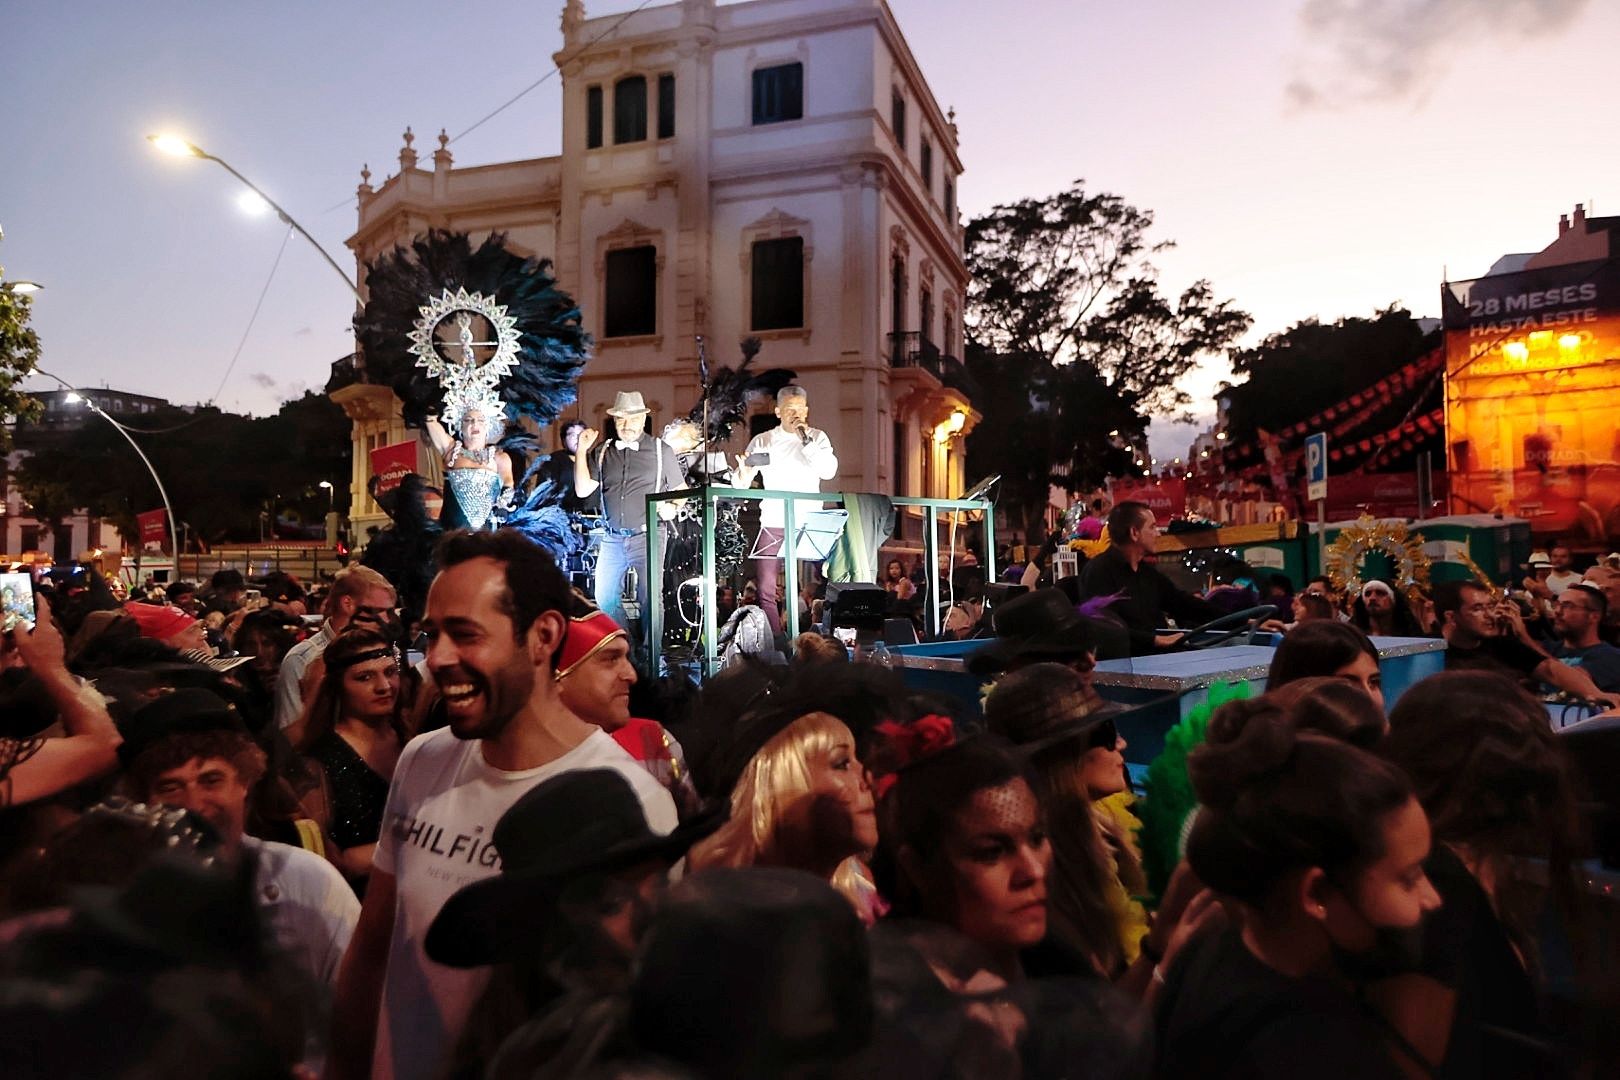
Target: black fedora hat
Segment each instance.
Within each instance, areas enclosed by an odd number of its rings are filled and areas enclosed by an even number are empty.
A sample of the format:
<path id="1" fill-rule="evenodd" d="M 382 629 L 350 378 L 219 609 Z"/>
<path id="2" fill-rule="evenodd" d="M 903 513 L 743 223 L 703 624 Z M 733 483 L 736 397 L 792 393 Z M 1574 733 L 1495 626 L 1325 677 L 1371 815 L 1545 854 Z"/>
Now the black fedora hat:
<path id="1" fill-rule="evenodd" d="M 449 898 L 431 924 L 424 942 L 426 953 L 436 962 L 454 967 L 485 966 L 511 954 L 515 939 L 536 932 L 536 907 L 550 904 L 564 884 L 585 874 L 604 874 L 652 860 L 676 861 L 696 842 L 716 830 L 727 818 L 725 806 L 717 804 L 663 836 L 651 831 L 638 796 L 622 773 L 612 769 L 573 770 L 536 785 L 509 808 L 496 823 L 491 837 L 503 864 L 499 875 L 466 885 Z"/>
<path id="2" fill-rule="evenodd" d="M 1091 621 L 1080 614 L 1062 590 L 1048 587 L 1015 597 L 992 609 L 992 625 L 996 636 L 994 641 L 967 657 L 967 669 L 976 674 L 988 674 L 1005 669 L 1013 660 L 1022 658 L 1060 660 L 1075 658 L 1096 651 L 1097 639 Z"/>
<path id="3" fill-rule="evenodd" d="M 118 729 L 124 740 L 118 749 L 118 756 L 126 766 L 158 742 L 171 735 L 209 731 L 230 731 L 249 737 L 245 723 L 234 707 L 218 694 L 199 687 L 183 687 L 158 696 L 136 710 Z"/>

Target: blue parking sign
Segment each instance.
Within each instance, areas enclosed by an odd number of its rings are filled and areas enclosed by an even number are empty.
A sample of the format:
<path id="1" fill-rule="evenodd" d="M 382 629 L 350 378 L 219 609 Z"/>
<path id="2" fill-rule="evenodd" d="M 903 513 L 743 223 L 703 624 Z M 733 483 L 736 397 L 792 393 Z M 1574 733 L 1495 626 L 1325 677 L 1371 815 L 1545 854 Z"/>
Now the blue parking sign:
<path id="1" fill-rule="evenodd" d="M 1325 500 L 1327 492 L 1327 436 L 1325 432 L 1318 432 L 1307 437 L 1305 444 L 1305 458 L 1307 481 L 1307 499 L 1311 501 Z"/>

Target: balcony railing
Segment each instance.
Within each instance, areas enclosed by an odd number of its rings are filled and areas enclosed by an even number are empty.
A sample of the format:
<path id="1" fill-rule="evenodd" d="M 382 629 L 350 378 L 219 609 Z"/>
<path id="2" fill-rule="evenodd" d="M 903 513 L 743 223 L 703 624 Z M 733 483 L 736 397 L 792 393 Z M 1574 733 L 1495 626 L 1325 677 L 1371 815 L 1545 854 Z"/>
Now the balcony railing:
<path id="1" fill-rule="evenodd" d="M 358 355 L 352 353 L 333 362 L 325 389 L 328 394 L 347 386 L 365 381 L 365 372 Z"/>
<path id="2" fill-rule="evenodd" d="M 889 357 L 892 367 L 913 367 L 928 371 L 944 385 L 971 394 L 971 384 L 964 365 L 958 358 L 942 352 L 940 348 L 918 331 L 889 334 Z"/>

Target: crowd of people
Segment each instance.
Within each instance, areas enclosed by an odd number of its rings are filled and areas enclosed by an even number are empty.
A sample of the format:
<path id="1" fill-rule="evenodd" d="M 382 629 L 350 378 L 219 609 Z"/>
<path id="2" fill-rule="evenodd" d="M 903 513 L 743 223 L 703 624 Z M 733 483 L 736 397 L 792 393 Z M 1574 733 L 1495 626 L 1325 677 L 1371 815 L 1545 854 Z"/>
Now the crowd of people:
<path id="1" fill-rule="evenodd" d="M 1152 881 L 1138 840 L 1143 799 L 1125 767 L 1129 714 L 1097 692 L 1094 665 L 1110 629 L 1059 588 L 1039 588 L 993 609 L 997 635 L 969 659 L 988 684 L 980 702 L 920 690 L 825 638 L 799 641 L 791 664 L 740 661 L 701 684 L 639 670 L 624 626 L 572 588 L 547 553 L 511 529 L 446 535 L 419 625 L 406 625 L 389 579 L 356 566 L 317 589 L 281 576 L 252 586 L 235 573 L 122 602 L 92 570 L 39 591 L 36 620 L 0 641 L 0 1059 L 5 1077 L 896 1077 L 1526 1077 L 1614 1075 L 1612 921 L 1585 888 L 1581 779 L 1543 704 L 1504 671 L 1561 686 L 1554 668 L 1598 677 L 1526 639 L 1487 591 L 1441 588 L 1432 615 L 1463 664 L 1410 687 L 1386 713 L 1376 647 L 1318 581 L 1298 596 L 1264 694 L 1216 708 L 1178 780 L 1195 798 L 1167 881 Z M 1540 614 L 1586 656 L 1605 625 L 1606 591 L 1566 579 Z M 1355 600 L 1374 630 L 1400 594 L 1368 585 Z M 1128 585 L 1149 569 L 1128 545 L 1107 574 Z M 883 575 L 892 595 L 911 577 L 897 561 Z"/>

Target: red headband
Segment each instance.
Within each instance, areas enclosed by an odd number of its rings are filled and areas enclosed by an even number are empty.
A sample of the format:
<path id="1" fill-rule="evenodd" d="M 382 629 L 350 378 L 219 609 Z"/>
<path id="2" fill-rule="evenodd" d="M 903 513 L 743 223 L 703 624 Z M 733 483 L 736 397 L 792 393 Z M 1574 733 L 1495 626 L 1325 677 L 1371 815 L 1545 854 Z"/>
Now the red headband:
<path id="1" fill-rule="evenodd" d="M 558 660 L 555 678 L 559 680 L 564 678 L 613 639 L 627 636 L 622 628 L 606 613 L 599 610 L 571 620 Z"/>
<path id="2" fill-rule="evenodd" d="M 124 604 L 124 611 L 134 619 L 142 636 L 164 641 L 185 630 L 197 621 L 178 607 L 171 605 L 158 605 L 135 602 Z"/>

